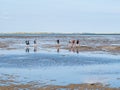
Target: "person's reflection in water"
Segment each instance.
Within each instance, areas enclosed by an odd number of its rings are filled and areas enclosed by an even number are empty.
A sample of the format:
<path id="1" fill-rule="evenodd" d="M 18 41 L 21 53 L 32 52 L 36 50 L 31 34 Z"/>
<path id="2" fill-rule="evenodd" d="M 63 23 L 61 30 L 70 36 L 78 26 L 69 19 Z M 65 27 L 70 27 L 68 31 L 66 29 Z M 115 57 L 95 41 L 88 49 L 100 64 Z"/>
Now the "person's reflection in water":
<path id="1" fill-rule="evenodd" d="M 76 48 L 76 52 L 78 55 L 79 51 L 79 48 Z"/>
<path id="2" fill-rule="evenodd" d="M 37 46 L 34 46 L 34 52 L 37 52 Z"/>
<path id="3" fill-rule="evenodd" d="M 29 53 L 29 47 L 27 47 L 26 50 L 27 53 Z"/>
<path id="4" fill-rule="evenodd" d="M 69 52 L 75 52 L 75 48 L 71 47 L 69 48 Z"/>
<path id="5" fill-rule="evenodd" d="M 71 46 L 69 49 L 70 52 L 73 52 L 73 48 Z"/>
<path id="6" fill-rule="evenodd" d="M 60 50 L 60 47 L 57 47 L 57 51 L 59 54 Z"/>
<path id="7" fill-rule="evenodd" d="M 75 50 L 75 47 L 72 47 L 72 51 L 74 54 Z"/>
<path id="8" fill-rule="evenodd" d="M 69 48 L 69 52 L 71 52 L 71 48 Z"/>
<path id="9" fill-rule="evenodd" d="M 74 49 L 72 46 L 70 49 L 69 47 L 69 52 L 77 53 L 78 55 L 79 51 L 79 48 L 74 47 Z"/>

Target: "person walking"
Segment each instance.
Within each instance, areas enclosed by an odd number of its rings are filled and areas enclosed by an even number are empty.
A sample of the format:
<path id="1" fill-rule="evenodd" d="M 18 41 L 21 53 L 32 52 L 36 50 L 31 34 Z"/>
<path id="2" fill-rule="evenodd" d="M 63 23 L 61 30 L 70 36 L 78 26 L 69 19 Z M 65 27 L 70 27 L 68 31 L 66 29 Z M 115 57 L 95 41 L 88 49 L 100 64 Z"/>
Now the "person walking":
<path id="1" fill-rule="evenodd" d="M 59 46 L 60 41 L 58 38 L 57 43 Z"/>
<path id="2" fill-rule="evenodd" d="M 37 40 L 35 38 L 34 43 L 34 47 L 37 47 Z"/>
<path id="3" fill-rule="evenodd" d="M 28 39 L 27 41 L 26 39 L 25 44 L 26 42 L 26 47 L 29 47 L 30 44 Z"/>
<path id="4" fill-rule="evenodd" d="M 80 43 L 80 41 L 78 39 L 76 42 L 76 47 L 79 47 Z"/>

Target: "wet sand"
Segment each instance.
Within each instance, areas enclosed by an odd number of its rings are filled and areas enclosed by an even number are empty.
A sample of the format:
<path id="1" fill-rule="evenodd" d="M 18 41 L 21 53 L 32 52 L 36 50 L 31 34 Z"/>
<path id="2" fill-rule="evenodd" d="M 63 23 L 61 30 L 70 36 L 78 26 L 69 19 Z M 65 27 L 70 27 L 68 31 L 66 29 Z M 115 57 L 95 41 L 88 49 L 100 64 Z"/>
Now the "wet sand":
<path id="1" fill-rule="evenodd" d="M 120 46 L 101 46 L 103 45 L 95 47 L 85 46 L 81 46 L 73 48 L 69 48 L 66 44 L 66 46 L 64 45 L 60 45 L 59 47 L 56 45 L 46 44 L 44 44 L 40 47 L 45 48 L 49 48 L 53 49 L 51 48 L 56 49 L 54 48 L 59 49 L 57 48 L 62 49 L 68 50 L 71 51 L 75 52 L 73 51 L 78 52 L 83 52 L 92 51 L 90 52 L 95 51 L 102 51 L 107 52 L 113 54 L 118 54 L 119 56 L 120 52 Z M 8 47 L 11 46 L 14 44 L 15 44 L 15 42 L 11 44 L 12 43 L 6 42 L 0 42 L 0 48 L 2 49 L 11 50 L 18 49 L 14 47 Z"/>
<path id="2" fill-rule="evenodd" d="M 102 86 L 104 85 L 97 83 L 95 84 L 72 84 L 65 86 L 58 86 L 50 85 L 42 87 L 34 87 L 34 83 L 33 85 L 29 84 L 25 85 L 16 85 L 4 86 L 0 86 L 0 90 L 20 90 L 18 89 L 27 90 L 120 90 L 120 89 L 114 88 L 110 88 L 106 86 Z"/>
<path id="3" fill-rule="evenodd" d="M 0 48 L 8 49 L 19 49 L 19 44 L 21 45 L 22 43 L 25 47 L 25 40 L 31 40 L 32 44 L 34 43 L 32 41 L 37 38 L 38 39 L 38 43 L 39 47 L 44 48 L 58 48 L 57 46 L 56 44 L 56 40 L 59 39 L 60 39 L 60 47 L 59 47 L 60 49 L 64 49 L 68 50 L 72 49 L 68 47 L 68 41 L 71 39 L 80 39 L 80 46 L 76 47 L 78 48 L 73 48 L 76 50 L 81 52 L 84 51 L 101 51 L 108 52 L 114 54 L 120 54 L 120 43 L 119 34 L 117 37 L 116 35 L 110 36 L 108 35 L 104 36 L 100 35 L 96 36 L 92 35 L 94 36 L 83 36 L 85 35 L 81 36 L 69 36 L 63 35 L 53 36 L 49 35 L 51 36 L 28 36 L 30 35 L 26 36 L 13 36 L 7 35 L 9 36 L 0 36 L 1 40 L 0 41 L 2 40 L 2 42 L 0 42 Z M 16 48 L 14 47 L 9 47 L 17 44 L 18 46 Z"/>
<path id="4" fill-rule="evenodd" d="M 22 84 L 16 83 L 18 84 L 12 84 L 0 86 L 0 90 L 120 90 L 120 88 L 109 88 L 109 85 L 104 85 L 100 83 L 92 83 L 88 84 L 90 83 L 76 84 L 71 84 L 63 86 L 64 85 L 48 85 L 40 86 L 40 83 L 38 82 L 31 82 L 27 84 Z M 9 82 L 10 83 L 16 82 L 14 81 L 17 76 L 15 76 L 4 74 L 6 75 L 3 75 L 8 77 L 8 80 L 0 80 L 1 85 L 2 84 L 5 84 Z M 2 77 L 0 77 L 0 78 L 4 78 Z"/>
<path id="5" fill-rule="evenodd" d="M 28 39 L 30 40 L 30 47 L 33 47 L 33 41 L 36 37 L 38 41 L 38 47 L 42 48 L 43 50 L 48 48 L 49 49 L 57 49 L 57 52 L 61 52 L 61 50 L 66 50 L 72 52 L 78 52 L 76 53 L 83 52 L 91 52 L 91 53 L 95 51 L 101 52 L 106 52 L 110 54 L 119 55 L 120 55 L 120 42 L 119 35 L 117 36 L 72 36 L 61 35 L 59 36 L 24 36 L 0 36 L 0 47 L 1 51 L 4 50 L 15 50 L 24 49 L 25 47 L 25 40 Z M 10 75 L 6 76 L 9 78 L 8 80 L 4 79 L 6 80 L 1 79 L 4 77 L 0 77 L 0 84 L 5 84 L 0 86 L 0 90 L 17 90 L 21 89 L 30 90 L 120 90 L 120 88 L 116 87 L 118 88 L 109 87 L 109 85 L 104 85 L 101 83 L 93 83 L 87 84 L 89 83 L 78 84 L 80 83 L 76 84 L 62 85 L 45 85 L 41 87 L 39 87 L 39 83 L 35 82 L 24 84 L 18 83 L 20 84 L 13 84 L 16 82 L 15 79 L 17 77 L 15 77 L 11 75 L 9 76 Z M 80 46 L 79 46 L 75 48 L 70 48 L 68 47 L 68 43 L 69 39 L 80 39 Z M 60 46 L 57 46 L 56 44 L 56 40 L 59 39 L 60 39 Z M 55 62 L 56 62 L 52 56 L 52 60 L 51 58 L 49 59 Z M 58 63 L 59 66 L 59 64 L 64 65 L 63 63 Z M 26 62 L 23 62 L 25 66 Z M 120 77 L 116 77 L 119 78 L 116 80 L 119 80 Z M 9 61 L 10 62 L 14 63 L 15 62 Z M 7 83 L 11 83 L 9 84 L 7 86 Z M 68 61 L 67 64 L 69 64 Z M 3 66 L 5 66 L 4 63 Z M 0 58 L 2 59 L 1 56 Z M 7 75 L 2 75 L 5 76 Z M 101 63 L 103 63 L 102 61 Z M 1 66 L 2 68 L 2 65 Z"/>
<path id="6" fill-rule="evenodd" d="M 4 42 L 4 43 L 0 42 L 0 48 L 5 48 L 9 47 L 9 43 L 8 46 L 6 42 Z"/>

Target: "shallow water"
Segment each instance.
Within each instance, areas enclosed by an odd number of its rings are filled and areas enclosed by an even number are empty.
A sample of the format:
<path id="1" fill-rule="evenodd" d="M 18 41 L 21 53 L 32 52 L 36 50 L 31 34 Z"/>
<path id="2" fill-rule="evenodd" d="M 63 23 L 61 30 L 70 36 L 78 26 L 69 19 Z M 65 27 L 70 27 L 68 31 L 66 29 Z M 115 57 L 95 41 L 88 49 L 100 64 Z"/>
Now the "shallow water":
<path id="1" fill-rule="evenodd" d="M 34 83 L 36 82 L 39 86 L 50 85 L 65 85 L 72 84 L 91 83 L 98 83 L 96 82 L 102 83 L 105 85 L 110 85 L 110 87 L 120 87 L 120 83 L 119 85 L 120 79 L 120 56 L 118 55 L 112 55 L 104 53 L 101 52 L 101 54 L 96 52 L 93 53 L 89 52 L 81 52 L 77 54 L 77 53 L 70 52 L 66 50 L 60 50 L 60 53 L 56 52 L 56 49 L 45 49 L 47 50 L 40 49 L 39 51 L 35 52 L 31 49 L 31 51 L 30 52 L 26 52 L 26 50 L 22 49 L 18 50 L 2 50 L 0 53 L 1 53 L 0 58 L 0 78 L 1 76 L 3 80 L 8 80 L 9 77 L 10 79 L 9 75 L 11 75 L 15 78 L 13 78 L 14 82 L 1 83 L 0 85 L 7 85 L 15 83 L 16 84 Z"/>

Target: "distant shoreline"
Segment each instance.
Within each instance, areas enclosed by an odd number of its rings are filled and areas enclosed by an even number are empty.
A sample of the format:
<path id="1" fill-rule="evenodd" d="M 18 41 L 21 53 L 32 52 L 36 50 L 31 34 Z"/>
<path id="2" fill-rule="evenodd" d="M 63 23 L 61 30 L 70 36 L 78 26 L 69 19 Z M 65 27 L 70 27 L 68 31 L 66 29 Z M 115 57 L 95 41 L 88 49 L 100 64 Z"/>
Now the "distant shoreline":
<path id="1" fill-rule="evenodd" d="M 35 32 L 37 33 L 31 32 L 33 33 L 29 32 L 17 32 L 13 33 L 0 33 L 0 35 L 16 35 L 14 34 L 19 35 L 47 35 L 45 34 L 49 35 L 51 34 L 54 35 L 120 35 L 120 33 L 57 33 L 43 32 Z"/>

